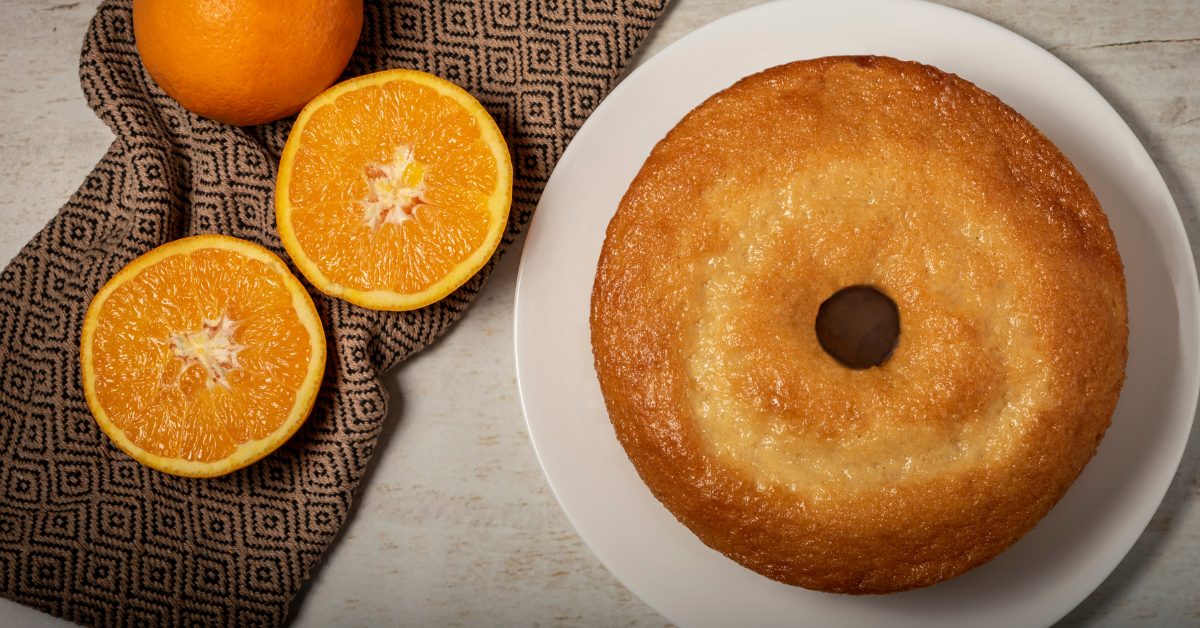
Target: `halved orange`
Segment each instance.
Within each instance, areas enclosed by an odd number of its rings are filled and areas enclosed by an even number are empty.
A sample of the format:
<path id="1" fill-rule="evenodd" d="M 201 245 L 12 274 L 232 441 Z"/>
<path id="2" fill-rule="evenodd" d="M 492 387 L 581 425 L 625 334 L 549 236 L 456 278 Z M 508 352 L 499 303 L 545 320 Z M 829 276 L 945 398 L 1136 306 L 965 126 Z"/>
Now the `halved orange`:
<path id="1" fill-rule="evenodd" d="M 511 202 L 512 166 L 506 143 L 494 120 L 471 95 L 450 82 L 422 72 L 398 69 L 355 78 L 332 87 L 310 102 L 297 117 L 283 152 L 275 192 L 277 225 L 283 244 L 300 271 L 322 292 L 371 309 L 408 310 L 431 304 L 459 287 L 487 262 L 503 235 Z"/>
<path id="2" fill-rule="evenodd" d="M 326 352 L 324 333 L 315 306 L 304 288 L 277 256 L 256 244 L 223 235 L 201 235 L 168 243 L 149 252 L 127 265 L 98 292 L 86 313 L 81 342 L 82 375 L 86 400 L 101 429 L 118 447 L 144 465 L 172 474 L 193 477 L 216 477 L 255 462 L 280 446 L 299 428 L 313 407 L 323 375 Z"/>

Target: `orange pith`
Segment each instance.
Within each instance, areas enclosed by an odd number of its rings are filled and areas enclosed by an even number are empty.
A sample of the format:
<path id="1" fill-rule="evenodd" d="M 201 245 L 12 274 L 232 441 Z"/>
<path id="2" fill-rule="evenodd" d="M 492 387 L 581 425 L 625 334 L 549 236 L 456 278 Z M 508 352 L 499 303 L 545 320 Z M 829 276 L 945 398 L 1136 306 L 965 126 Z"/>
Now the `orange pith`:
<path id="1" fill-rule="evenodd" d="M 283 244 L 301 271 L 321 291 L 375 309 L 406 310 L 429 304 L 454 290 L 482 267 L 498 244 L 506 222 L 511 196 L 512 172 L 507 147 L 495 123 L 477 101 L 455 85 L 427 74 L 406 70 L 390 70 L 338 84 L 315 99 L 300 113 L 283 153 L 276 190 L 277 223 Z"/>
<path id="2" fill-rule="evenodd" d="M 312 300 L 279 258 L 257 245 L 225 236 L 204 235 L 169 243 L 135 260 L 100 290 L 88 310 L 81 345 L 85 393 L 90 407 L 103 431 L 125 452 L 148 466 L 179 475 L 207 477 L 228 473 L 267 455 L 291 436 L 310 412 L 322 377 L 325 355 L 324 335 Z"/>

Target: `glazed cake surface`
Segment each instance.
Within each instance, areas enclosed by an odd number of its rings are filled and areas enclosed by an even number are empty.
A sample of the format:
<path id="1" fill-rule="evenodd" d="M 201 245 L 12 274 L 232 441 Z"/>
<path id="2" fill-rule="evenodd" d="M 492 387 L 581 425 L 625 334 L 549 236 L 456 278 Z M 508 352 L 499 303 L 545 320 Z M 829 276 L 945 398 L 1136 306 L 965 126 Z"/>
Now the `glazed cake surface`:
<path id="1" fill-rule="evenodd" d="M 1094 453 L 1109 423 L 1124 379 L 1127 331 L 1124 271 L 1108 221 L 1082 177 L 1047 138 L 1015 111 L 965 80 L 924 65 L 879 57 L 837 57 L 790 63 L 746 78 L 698 106 L 657 145 L 628 190 L 608 228 L 592 294 L 591 330 L 596 369 L 616 435 L 653 494 L 707 545 L 769 578 L 815 590 L 856 594 L 898 592 L 944 581 L 992 559 L 1033 528 L 1067 490 Z M 823 350 L 814 331 L 819 306 L 841 288 L 866 285 L 885 293 L 899 309 L 901 333 L 891 357 L 879 367 L 848 369 Z"/>

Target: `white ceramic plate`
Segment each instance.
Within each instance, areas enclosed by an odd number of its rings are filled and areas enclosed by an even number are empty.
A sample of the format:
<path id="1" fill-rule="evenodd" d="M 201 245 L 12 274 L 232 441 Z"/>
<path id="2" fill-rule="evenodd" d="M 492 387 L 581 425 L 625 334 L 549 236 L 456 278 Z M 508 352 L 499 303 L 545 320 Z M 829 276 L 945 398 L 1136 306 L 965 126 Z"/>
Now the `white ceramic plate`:
<path id="1" fill-rule="evenodd" d="M 596 110 L 570 145 L 546 187 L 525 244 L 517 290 L 515 336 L 519 384 L 528 426 L 545 472 L 561 504 L 580 535 L 609 570 L 648 605 L 678 626 L 941 626 L 1050 626 L 1086 597 L 1117 565 L 1154 514 L 1182 456 L 1200 388 L 1197 278 L 1184 228 L 1163 180 L 1133 133 L 1099 94 L 1067 66 L 1032 43 L 994 24 L 949 8 L 913 0 L 816 0 L 775 2 L 732 15 L 690 33 L 633 72 Z M 1040 128 L 1077 166 L 1106 210 L 1127 270 L 1130 327 L 1128 375 L 1114 419 L 1096 457 L 1057 507 L 1026 537 L 989 564 L 950 581 L 922 590 L 880 597 L 850 597 L 812 592 L 775 583 L 738 565 L 705 546 L 666 511 L 644 486 L 616 439 L 608 419 L 593 368 L 588 319 L 590 292 L 606 227 L 625 190 L 656 142 L 692 108 L 745 75 L 792 60 L 844 54 L 875 54 L 920 61 L 960 75 L 1001 98 Z"/>

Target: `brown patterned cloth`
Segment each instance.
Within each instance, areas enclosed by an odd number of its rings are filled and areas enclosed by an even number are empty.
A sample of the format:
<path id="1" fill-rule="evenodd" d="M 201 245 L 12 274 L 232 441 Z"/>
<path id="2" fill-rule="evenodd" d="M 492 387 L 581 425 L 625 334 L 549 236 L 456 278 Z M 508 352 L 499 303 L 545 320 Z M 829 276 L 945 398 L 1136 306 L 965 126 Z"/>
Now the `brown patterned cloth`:
<path id="1" fill-rule="evenodd" d="M 296 437 L 265 460 L 222 478 L 199 480 L 164 475 L 135 463 L 102 435 L 87 408 L 81 388 L 78 346 L 85 310 L 96 291 L 130 260 L 165 242 L 193 234 L 219 232 L 254 241 L 288 259 L 275 232 L 272 192 L 277 165 L 292 119 L 245 130 L 202 119 L 185 111 L 151 82 L 136 53 L 131 22 L 131 0 L 109 0 L 99 8 L 84 42 L 79 76 L 90 105 L 117 135 L 111 148 L 70 201 L 0 274 L 0 595 L 87 626 L 276 626 L 285 619 L 290 601 L 343 522 L 386 415 L 387 397 L 378 377 L 443 333 L 477 294 L 492 264 L 441 303 L 410 313 L 376 313 L 314 293 L 327 331 L 330 363 L 316 409 Z M 546 180 L 569 140 L 603 96 L 662 10 L 666 0 L 395 0 L 367 3 L 364 30 L 347 76 L 398 67 L 416 68 L 451 79 L 476 96 L 499 122 L 515 155 L 514 204 L 501 251 L 528 222 Z"/>

